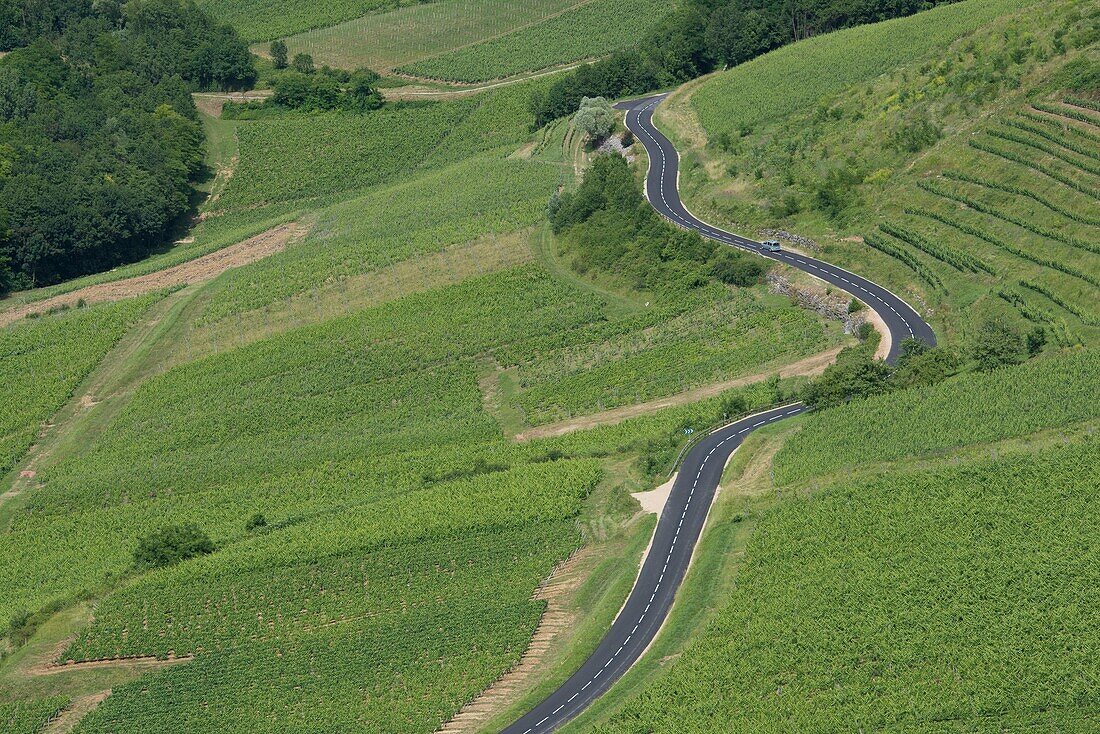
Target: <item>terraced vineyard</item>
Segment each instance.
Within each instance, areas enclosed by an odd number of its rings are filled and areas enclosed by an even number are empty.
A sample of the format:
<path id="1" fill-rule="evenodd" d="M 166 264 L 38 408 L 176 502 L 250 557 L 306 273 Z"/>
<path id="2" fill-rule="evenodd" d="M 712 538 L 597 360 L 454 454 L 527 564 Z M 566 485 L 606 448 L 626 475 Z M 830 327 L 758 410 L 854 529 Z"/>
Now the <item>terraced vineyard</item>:
<path id="1" fill-rule="evenodd" d="M 946 334 L 965 338 L 980 318 L 1003 313 L 1026 329 L 1041 329 L 1048 341 L 1063 347 L 1094 343 L 1100 335 L 1095 305 L 1100 297 L 1100 221 L 1093 213 L 1100 198 L 1100 117 L 1073 102 L 1073 92 L 1052 92 L 1097 61 L 1082 3 L 1071 0 L 1046 4 L 988 0 L 938 8 L 930 13 L 846 31 L 781 49 L 706 82 L 680 103 L 679 120 L 696 118 L 711 142 L 696 152 L 707 164 L 685 171 L 684 186 L 693 209 L 719 222 L 731 220 L 743 227 L 781 227 L 818 237 L 830 259 L 871 273 L 931 307 Z M 816 98 L 768 94 L 778 77 L 797 80 L 824 67 L 833 70 L 823 84 L 804 85 Z M 988 29 L 976 30 L 986 17 L 1000 16 Z M 731 107 L 731 100 L 771 100 Z M 934 50 L 939 43 L 951 44 L 947 53 Z M 736 186 L 723 179 L 732 172 Z"/>

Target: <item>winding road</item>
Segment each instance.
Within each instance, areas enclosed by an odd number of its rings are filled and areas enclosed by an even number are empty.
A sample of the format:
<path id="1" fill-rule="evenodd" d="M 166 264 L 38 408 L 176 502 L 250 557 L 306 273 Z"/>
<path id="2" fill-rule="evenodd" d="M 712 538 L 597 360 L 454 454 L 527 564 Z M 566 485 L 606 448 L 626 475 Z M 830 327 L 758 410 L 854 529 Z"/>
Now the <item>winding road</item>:
<path id="1" fill-rule="evenodd" d="M 750 431 L 804 412 L 806 408 L 797 402 L 738 420 L 707 435 L 687 453 L 658 523 L 652 542 L 627 601 L 594 652 L 568 680 L 525 715 L 503 730 L 503 734 L 546 734 L 565 724 L 599 697 L 637 661 L 657 635 L 674 602 L 676 592 L 685 576 L 727 460 Z M 678 189 L 679 156 L 674 146 L 652 123 L 654 107 L 668 95 L 657 95 L 616 105 L 626 112 L 626 125 L 644 145 L 651 163 L 646 177 L 646 197 L 659 213 L 679 226 L 696 231 L 706 237 L 798 268 L 857 297 L 880 315 L 891 333 L 891 346 L 887 361 L 895 362 L 902 340 L 913 337 L 934 346 L 936 342 L 933 330 L 910 305 L 888 290 L 842 268 L 797 253 L 765 251 L 759 242 L 715 228 L 692 215 L 680 200 Z"/>

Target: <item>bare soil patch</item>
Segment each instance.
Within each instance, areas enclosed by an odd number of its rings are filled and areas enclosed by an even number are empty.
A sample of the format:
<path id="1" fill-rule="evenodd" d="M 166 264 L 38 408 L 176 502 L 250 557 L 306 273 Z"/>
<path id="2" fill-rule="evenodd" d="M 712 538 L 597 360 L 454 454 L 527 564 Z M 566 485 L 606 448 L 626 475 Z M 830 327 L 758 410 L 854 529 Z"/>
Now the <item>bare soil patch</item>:
<path id="1" fill-rule="evenodd" d="M 834 360 L 843 347 L 839 346 L 773 370 L 758 373 L 704 386 L 664 398 L 610 410 L 528 429 L 516 435 L 514 440 L 521 441 L 551 437 L 598 426 L 616 424 L 630 418 L 655 412 L 665 408 L 692 403 L 717 395 L 729 389 L 759 382 L 775 374 L 781 377 L 805 376 L 810 377 L 820 375 Z"/>
<path id="2" fill-rule="evenodd" d="M 660 515 L 664 508 L 670 495 L 679 472 L 672 474 L 669 480 L 655 489 L 643 492 L 632 493 L 631 496 L 638 501 L 644 513 Z"/>
<path id="3" fill-rule="evenodd" d="M 33 313 L 61 307 L 74 307 L 81 301 L 88 304 L 121 300 L 172 287 L 210 280 L 226 270 L 248 264 L 280 251 L 293 239 L 304 235 L 304 227 L 295 221 L 272 229 L 236 244 L 184 263 L 156 272 L 127 279 L 94 285 L 61 295 L 0 312 L 0 326 L 8 325 Z"/>
<path id="4" fill-rule="evenodd" d="M 526 650 L 517 664 L 480 694 L 461 708 L 459 712 L 438 730 L 439 734 L 473 734 L 492 718 L 517 700 L 524 689 L 522 685 L 535 674 L 554 640 L 561 631 L 571 628 L 576 623 L 576 614 L 565 606 L 564 600 L 585 580 L 588 562 L 597 555 L 594 546 L 585 546 L 556 567 L 535 593 L 533 598 L 546 600 L 546 608 Z"/>

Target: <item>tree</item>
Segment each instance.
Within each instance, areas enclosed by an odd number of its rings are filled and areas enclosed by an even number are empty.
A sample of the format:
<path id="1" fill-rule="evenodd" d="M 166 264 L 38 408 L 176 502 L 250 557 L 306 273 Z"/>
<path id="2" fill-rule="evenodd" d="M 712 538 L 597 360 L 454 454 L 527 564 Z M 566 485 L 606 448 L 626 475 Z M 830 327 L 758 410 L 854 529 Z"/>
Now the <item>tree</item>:
<path id="1" fill-rule="evenodd" d="M 280 39 L 272 42 L 270 46 L 270 54 L 275 69 L 285 69 L 288 65 L 288 52 L 287 47 L 284 41 Z"/>
<path id="2" fill-rule="evenodd" d="M 380 108 L 383 103 L 382 97 L 375 87 L 380 77 L 377 73 L 367 68 L 360 68 L 351 73 L 348 83 L 347 94 L 347 108 L 359 111 L 366 111 Z"/>
<path id="3" fill-rule="evenodd" d="M 590 98 L 585 96 L 581 101 L 578 111 L 575 115 L 573 121 L 575 127 L 585 133 L 592 142 L 604 139 L 609 135 L 615 124 L 615 114 L 609 102 L 603 97 Z"/>
<path id="4" fill-rule="evenodd" d="M 139 568 L 152 568 L 168 566 L 195 557 L 211 553 L 216 549 L 209 537 L 192 523 L 178 526 L 170 526 L 154 532 L 140 539 L 134 553 L 135 566 Z"/>
<path id="5" fill-rule="evenodd" d="M 304 53 L 299 53 L 294 56 L 291 66 L 293 70 L 303 74 L 314 74 L 314 63 L 311 55 Z"/>
<path id="6" fill-rule="evenodd" d="M 1026 353 L 1024 337 L 1018 329 L 1000 317 L 992 317 L 984 320 L 979 327 L 973 345 L 972 354 L 980 369 L 988 372 L 1007 365 L 1017 364 L 1023 361 Z"/>

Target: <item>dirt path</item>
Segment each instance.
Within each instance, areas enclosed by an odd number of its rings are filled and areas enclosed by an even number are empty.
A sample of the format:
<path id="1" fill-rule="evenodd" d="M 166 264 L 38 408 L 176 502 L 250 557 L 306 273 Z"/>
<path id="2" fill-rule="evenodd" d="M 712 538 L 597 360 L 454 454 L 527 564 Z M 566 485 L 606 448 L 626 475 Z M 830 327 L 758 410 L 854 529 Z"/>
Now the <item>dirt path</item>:
<path id="1" fill-rule="evenodd" d="M 296 221 L 272 229 L 236 244 L 184 263 L 162 270 L 132 278 L 93 285 L 74 291 L 0 312 L 0 326 L 8 325 L 30 314 L 64 306 L 73 307 L 80 301 L 88 304 L 126 299 L 170 287 L 206 281 L 219 275 L 226 270 L 248 264 L 280 251 L 292 240 L 305 235 L 305 227 Z"/>
<path id="2" fill-rule="evenodd" d="M 241 103 L 267 100 L 274 93 L 270 90 L 254 90 L 245 92 L 209 93 L 193 93 L 192 96 L 198 109 L 202 112 L 216 118 L 220 118 L 225 103 L 230 101 Z"/>
<path id="3" fill-rule="evenodd" d="M 412 84 L 401 87 L 379 89 L 385 98 L 397 100 L 415 98 L 449 99 L 467 94 L 478 93 L 531 80 L 550 75 L 568 72 L 595 59 L 588 59 L 583 61 L 557 66 L 531 74 L 520 75 L 502 80 L 470 86 L 455 86 L 451 88 L 437 88 L 419 87 Z M 426 81 L 421 78 L 401 75 L 413 82 Z M 432 80 L 433 85 L 446 83 Z"/>
<path id="4" fill-rule="evenodd" d="M 813 377 L 819 375 L 833 362 L 843 347 L 839 346 L 787 365 L 781 368 L 704 386 L 671 396 L 643 403 L 621 407 L 599 413 L 536 427 L 523 431 L 515 436 L 515 440 L 522 441 L 552 437 L 598 426 L 616 424 L 630 418 L 655 412 L 670 407 L 692 403 L 717 395 L 729 389 L 759 382 L 777 373 L 781 378 L 797 376 Z"/>
<path id="5" fill-rule="evenodd" d="M 587 563 L 597 555 L 593 546 L 586 546 L 557 567 L 535 593 L 533 598 L 545 600 L 547 605 L 528 647 L 517 664 L 466 705 L 449 721 L 438 730 L 439 734 L 473 734 L 494 716 L 516 701 L 523 691 L 522 685 L 537 671 L 554 639 L 561 631 L 571 627 L 576 622 L 575 613 L 565 607 L 564 601 L 586 578 Z"/>

